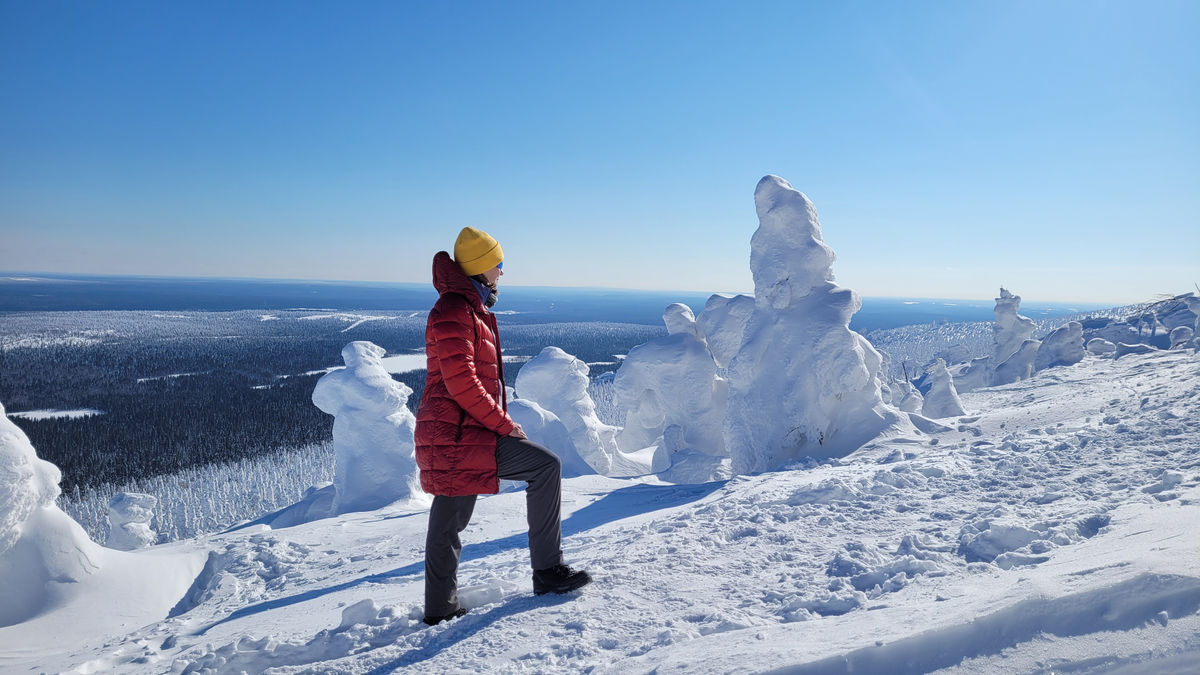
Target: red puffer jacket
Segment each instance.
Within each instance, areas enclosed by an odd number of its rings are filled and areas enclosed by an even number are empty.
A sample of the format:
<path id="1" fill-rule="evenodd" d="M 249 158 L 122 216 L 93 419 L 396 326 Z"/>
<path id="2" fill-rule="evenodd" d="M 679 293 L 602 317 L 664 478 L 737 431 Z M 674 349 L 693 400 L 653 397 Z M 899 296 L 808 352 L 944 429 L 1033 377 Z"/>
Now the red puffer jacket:
<path id="1" fill-rule="evenodd" d="M 499 487 L 495 454 L 498 437 L 509 435 L 516 425 L 508 415 L 500 346 L 495 316 L 485 308 L 475 286 L 448 253 L 442 251 L 433 260 L 433 284 L 441 295 L 429 315 L 426 333 L 427 380 L 417 415 L 415 434 L 416 454 L 422 488 L 430 494 L 449 496 L 496 493 Z"/>

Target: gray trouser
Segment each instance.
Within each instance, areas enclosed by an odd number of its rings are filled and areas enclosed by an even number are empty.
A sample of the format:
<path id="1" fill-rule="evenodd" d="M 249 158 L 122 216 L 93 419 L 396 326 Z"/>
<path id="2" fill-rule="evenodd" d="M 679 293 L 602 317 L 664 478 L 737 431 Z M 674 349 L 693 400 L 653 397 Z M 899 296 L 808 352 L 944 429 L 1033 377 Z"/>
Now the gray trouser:
<path id="1" fill-rule="evenodd" d="M 545 569 L 562 563 L 561 538 L 561 463 L 557 456 L 538 444 L 510 436 L 498 439 L 496 454 L 499 478 L 528 482 L 526 491 L 529 551 L 533 570 Z M 457 595 L 457 570 L 462 548 L 459 535 L 469 523 L 476 501 L 475 494 L 457 497 L 435 496 L 431 507 L 425 554 L 425 613 L 427 617 L 445 616 L 453 613 L 459 606 Z"/>

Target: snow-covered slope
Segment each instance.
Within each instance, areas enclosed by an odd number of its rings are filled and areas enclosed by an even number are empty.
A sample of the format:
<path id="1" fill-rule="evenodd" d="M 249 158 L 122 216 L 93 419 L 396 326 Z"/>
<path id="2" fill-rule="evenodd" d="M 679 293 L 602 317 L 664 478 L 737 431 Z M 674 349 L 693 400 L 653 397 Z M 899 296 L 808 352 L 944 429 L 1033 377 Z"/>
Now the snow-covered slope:
<path id="1" fill-rule="evenodd" d="M 31 621 L 0 629 L 0 671 L 235 672 L 578 672 L 762 672 L 834 673 L 1103 671 L 1178 672 L 1200 669 L 1200 370 L 1200 357 L 1190 350 L 1106 358 L 1086 355 L 1082 363 L 1043 371 L 1019 383 L 962 394 L 966 416 L 943 419 L 946 430 L 876 441 L 841 459 L 701 485 L 668 485 L 652 479 L 571 478 L 564 483 L 564 545 L 568 561 L 591 570 L 596 583 L 565 598 L 532 596 L 525 547 L 523 494 L 511 492 L 481 499 L 463 539 L 462 596 L 472 609 L 465 617 L 429 629 L 420 622 L 425 513 L 395 506 L 273 530 L 257 527 L 132 553 L 105 563 L 105 574 L 134 569 L 133 562 L 159 571 L 145 583 L 115 592 L 100 574 L 65 603 Z M 196 579 L 170 610 L 121 626 L 101 620 L 153 605 L 170 570 Z"/>

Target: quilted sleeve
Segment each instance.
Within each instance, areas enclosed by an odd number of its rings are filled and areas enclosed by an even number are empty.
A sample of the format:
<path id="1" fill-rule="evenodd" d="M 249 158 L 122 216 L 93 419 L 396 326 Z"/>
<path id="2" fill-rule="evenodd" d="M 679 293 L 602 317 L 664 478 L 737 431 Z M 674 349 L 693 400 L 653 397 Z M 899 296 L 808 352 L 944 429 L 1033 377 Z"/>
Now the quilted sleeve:
<path id="1" fill-rule="evenodd" d="M 502 436 L 508 435 L 514 428 L 514 424 L 498 403 L 486 390 L 477 375 L 475 363 L 475 320 L 467 301 L 455 295 L 445 295 L 434 309 L 431 318 L 432 329 L 440 372 L 448 392 L 462 408 L 482 425 Z"/>

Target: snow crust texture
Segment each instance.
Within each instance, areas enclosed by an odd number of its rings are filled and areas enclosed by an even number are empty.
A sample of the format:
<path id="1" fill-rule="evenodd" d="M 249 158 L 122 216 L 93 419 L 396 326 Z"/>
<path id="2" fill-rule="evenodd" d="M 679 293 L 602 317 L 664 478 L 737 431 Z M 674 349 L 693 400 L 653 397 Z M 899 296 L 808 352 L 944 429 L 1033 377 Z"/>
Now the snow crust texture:
<path id="1" fill-rule="evenodd" d="M 405 405 L 412 391 L 408 386 L 393 379 L 381 362 L 386 350 L 370 342 L 356 341 L 348 344 L 341 352 L 346 366 L 326 374 L 318 381 L 312 396 L 313 402 L 323 411 L 334 416 L 333 439 L 335 458 L 333 512 L 338 513 L 376 509 L 398 500 L 422 496 L 415 458 L 415 417 Z"/>

